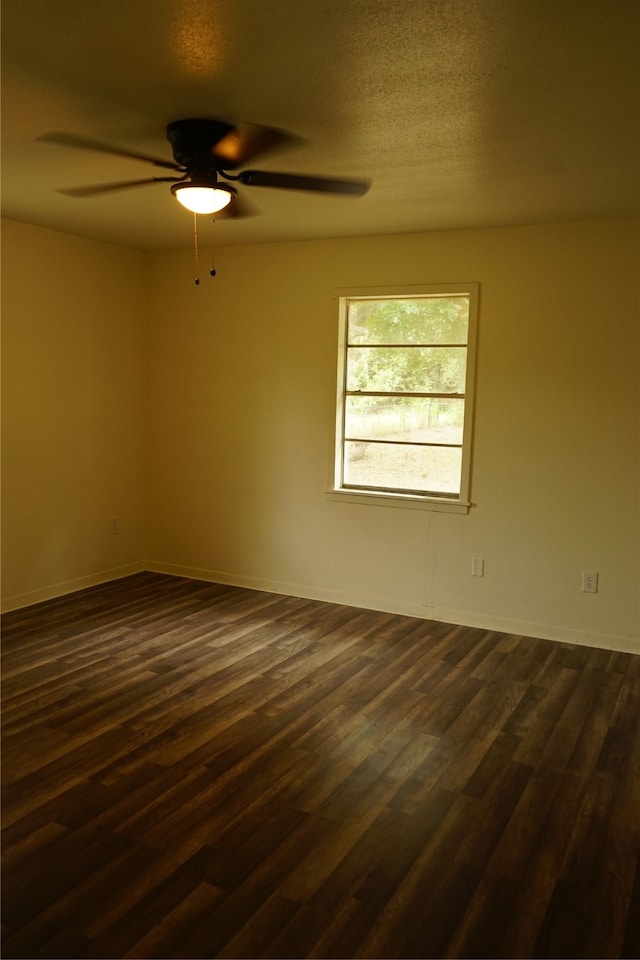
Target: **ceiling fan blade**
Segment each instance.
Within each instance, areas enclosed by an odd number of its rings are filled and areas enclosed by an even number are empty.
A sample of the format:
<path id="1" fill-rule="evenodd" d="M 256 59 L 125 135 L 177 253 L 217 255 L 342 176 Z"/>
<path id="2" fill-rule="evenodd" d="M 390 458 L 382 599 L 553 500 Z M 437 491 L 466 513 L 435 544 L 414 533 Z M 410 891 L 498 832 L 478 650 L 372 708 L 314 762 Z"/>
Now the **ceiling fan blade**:
<path id="1" fill-rule="evenodd" d="M 285 131 L 270 127 L 246 123 L 239 123 L 218 141 L 212 149 L 213 155 L 223 161 L 223 168 L 232 169 L 245 163 L 256 156 L 271 153 L 303 144 L 303 140 Z"/>
<path id="2" fill-rule="evenodd" d="M 370 186 L 370 180 L 350 179 L 343 179 L 264 171 L 260 170 L 250 170 L 240 172 L 238 179 L 242 184 L 250 185 L 307 191 L 335 193 L 345 195 L 362 196 L 367 192 Z"/>
<path id="3" fill-rule="evenodd" d="M 167 177 L 159 177 L 139 180 L 122 181 L 110 183 L 80 187 L 60 189 L 57 192 L 69 197 L 78 198 L 90 197 L 126 189 L 142 186 L 159 182 L 176 182 L 183 178 Z"/>
<path id="4" fill-rule="evenodd" d="M 45 142 L 78 149 L 82 149 L 144 161 L 160 167 L 176 170 L 182 169 L 173 162 L 165 160 L 143 153 L 129 150 L 108 144 L 78 135 L 53 131 L 39 136 L 37 140 Z"/>

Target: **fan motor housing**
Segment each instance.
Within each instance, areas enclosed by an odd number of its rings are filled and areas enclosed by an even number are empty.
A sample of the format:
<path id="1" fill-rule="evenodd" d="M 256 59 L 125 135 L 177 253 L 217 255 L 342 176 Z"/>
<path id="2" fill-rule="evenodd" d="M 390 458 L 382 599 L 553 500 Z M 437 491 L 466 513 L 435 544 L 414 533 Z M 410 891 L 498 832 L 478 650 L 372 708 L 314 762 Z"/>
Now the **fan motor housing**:
<path id="1" fill-rule="evenodd" d="M 213 149 L 220 140 L 235 128 L 231 125 L 218 120 L 202 119 L 188 119 L 172 122 L 167 127 L 166 134 L 171 146 L 175 162 L 185 169 L 190 170 L 194 167 L 208 165 L 217 166 Z"/>

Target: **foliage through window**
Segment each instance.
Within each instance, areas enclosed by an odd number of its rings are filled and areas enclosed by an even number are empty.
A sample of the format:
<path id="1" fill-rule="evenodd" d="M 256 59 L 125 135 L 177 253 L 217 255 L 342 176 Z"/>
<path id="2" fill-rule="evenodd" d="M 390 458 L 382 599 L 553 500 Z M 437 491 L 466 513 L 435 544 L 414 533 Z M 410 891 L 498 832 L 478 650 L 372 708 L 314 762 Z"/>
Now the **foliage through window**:
<path id="1" fill-rule="evenodd" d="M 473 385 L 476 293 L 475 284 L 421 295 L 345 297 L 341 299 L 341 351 L 339 371 L 338 423 L 336 486 L 340 490 L 364 491 L 464 501 L 468 495 L 471 395 Z"/>

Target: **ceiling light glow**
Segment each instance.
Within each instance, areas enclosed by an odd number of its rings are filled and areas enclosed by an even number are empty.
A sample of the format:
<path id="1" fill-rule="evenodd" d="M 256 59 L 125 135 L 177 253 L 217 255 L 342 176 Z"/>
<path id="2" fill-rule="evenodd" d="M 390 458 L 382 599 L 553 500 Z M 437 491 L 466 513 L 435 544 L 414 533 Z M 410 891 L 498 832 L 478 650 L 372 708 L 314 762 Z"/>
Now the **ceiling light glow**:
<path id="1" fill-rule="evenodd" d="M 178 201 L 187 209 L 197 214 L 211 214 L 221 211 L 230 204 L 236 192 L 233 187 L 225 185 L 206 186 L 190 183 L 179 183 L 172 186 L 171 191 Z"/>

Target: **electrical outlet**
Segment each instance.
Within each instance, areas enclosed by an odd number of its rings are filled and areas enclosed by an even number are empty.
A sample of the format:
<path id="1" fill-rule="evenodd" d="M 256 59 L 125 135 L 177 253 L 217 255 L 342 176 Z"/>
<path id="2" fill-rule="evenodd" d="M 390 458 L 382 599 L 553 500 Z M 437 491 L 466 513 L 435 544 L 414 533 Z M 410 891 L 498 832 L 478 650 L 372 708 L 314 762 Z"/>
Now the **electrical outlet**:
<path id="1" fill-rule="evenodd" d="M 598 592 L 598 573 L 595 571 L 582 571 L 582 592 L 594 594 Z"/>
<path id="2" fill-rule="evenodd" d="M 484 577 L 484 558 L 472 558 L 472 575 L 476 577 Z"/>
<path id="3" fill-rule="evenodd" d="M 119 522 L 117 517 L 112 517 L 110 520 L 110 531 L 111 535 L 119 534 Z"/>

